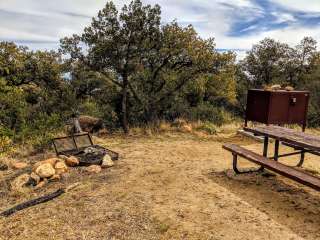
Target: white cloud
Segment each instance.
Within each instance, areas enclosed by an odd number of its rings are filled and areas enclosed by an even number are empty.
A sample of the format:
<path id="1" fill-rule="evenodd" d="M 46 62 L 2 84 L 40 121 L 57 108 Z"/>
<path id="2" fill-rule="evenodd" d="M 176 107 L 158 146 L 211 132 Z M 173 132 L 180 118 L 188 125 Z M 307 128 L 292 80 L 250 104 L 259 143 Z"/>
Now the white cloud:
<path id="1" fill-rule="evenodd" d="M 92 5 L 92 1 L 84 0 L 66 0 L 44 1 L 40 2 L 36 0 L 11 0 L 9 1 L 0 1 L 0 35 L 1 39 L 9 39 L 21 41 L 58 41 L 61 37 L 75 33 L 80 33 L 85 26 L 90 23 L 90 16 L 96 15 L 97 11 L 103 7 L 105 1 L 96 1 Z"/>
<path id="2" fill-rule="evenodd" d="M 316 28 L 307 28 L 303 26 L 294 26 L 288 27 L 283 29 L 271 30 L 248 36 L 238 37 L 230 37 L 222 36 L 216 39 L 219 47 L 223 48 L 243 49 L 251 49 L 252 45 L 257 43 L 263 39 L 267 37 L 272 38 L 279 41 L 287 43 L 291 46 L 295 46 L 301 41 L 303 37 L 307 36 L 311 36 L 315 39 L 320 39 L 320 26 Z"/>
<path id="3" fill-rule="evenodd" d="M 304 36 L 311 36 L 316 39 L 320 39 L 320 27 L 307 27 L 300 25 L 298 21 L 292 14 L 281 12 L 275 10 L 272 14 L 277 17 L 277 23 L 290 22 L 290 26 L 275 30 L 265 30 L 260 26 L 250 25 L 247 30 L 255 28 L 261 30 L 252 35 L 240 36 L 229 36 L 229 33 L 235 21 L 251 21 L 258 17 L 263 16 L 265 10 L 260 7 L 249 0 L 177 0 L 143 0 L 144 3 L 153 4 L 158 3 L 162 8 L 162 19 L 164 23 L 177 19 L 182 25 L 193 24 L 201 36 L 206 38 L 211 37 L 216 38 L 217 48 L 230 49 L 250 49 L 254 43 L 256 43 L 266 37 L 271 37 L 295 46 Z M 27 45 L 33 48 L 56 48 L 57 44 L 48 42 L 57 41 L 64 36 L 79 33 L 91 22 L 91 17 L 96 16 L 97 12 L 104 7 L 106 0 L 57 0 L 51 1 L 29 0 L 0 0 L 0 39 L 10 39 L 20 41 L 36 41 Z M 270 0 L 287 8 L 308 11 L 312 14 L 320 10 L 320 0 L 310 0 L 306 1 L 294 0 Z M 113 0 L 117 7 L 120 8 L 126 3 L 130 3 L 130 0 Z M 243 55 L 244 51 L 239 52 Z"/>
<path id="4" fill-rule="evenodd" d="M 292 14 L 286 13 L 274 12 L 271 14 L 277 18 L 278 19 L 274 22 L 277 23 L 293 22 L 297 21 L 297 20 Z"/>
<path id="5" fill-rule="evenodd" d="M 50 1 L 28 0 L 5 0 L 0 2 L 0 9 L 2 9 L 10 11 L 14 11 L 22 13 L 26 13 L 40 15 L 44 15 L 46 16 L 54 14 L 56 12 L 60 12 L 62 8 L 64 12 L 67 11 L 72 12 L 79 13 L 91 16 L 96 14 L 96 12 L 104 6 L 105 2 L 106 1 L 100 0 L 93 1 L 89 0 L 58 0 Z"/>
<path id="6" fill-rule="evenodd" d="M 320 1 L 318 0 L 270 0 L 275 4 L 279 4 L 288 9 L 296 10 L 298 11 L 315 12 L 320 12 Z"/>

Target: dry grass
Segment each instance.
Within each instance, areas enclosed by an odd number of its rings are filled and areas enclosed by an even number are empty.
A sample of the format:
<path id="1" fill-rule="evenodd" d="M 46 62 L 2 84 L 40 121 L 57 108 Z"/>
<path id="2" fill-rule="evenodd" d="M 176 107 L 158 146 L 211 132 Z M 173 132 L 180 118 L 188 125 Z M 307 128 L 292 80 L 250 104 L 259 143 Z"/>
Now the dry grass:
<path id="1" fill-rule="evenodd" d="M 252 174 L 235 176 L 231 170 L 230 154 L 222 150 L 221 145 L 226 142 L 238 143 L 256 151 L 261 151 L 261 144 L 234 134 L 237 125 L 220 128 L 217 135 L 198 135 L 194 133 L 179 133 L 168 130 L 168 125 L 164 125 L 165 132 L 148 135 L 143 132 L 129 137 L 115 136 L 106 139 L 94 138 L 95 142 L 121 153 L 120 159 L 113 168 L 104 170 L 99 174 L 91 175 L 79 168 L 72 169 L 61 182 L 51 183 L 48 187 L 20 195 L 15 194 L 1 187 L 20 172 L 11 170 L 1 176 L 0 211 L 20 202 L 80 181 L 80 185 L 71 191 L 52 201 L 21 211 L 10 217 L 0 219 L 0 239 L 140 239 L 294 239 L 320 239 L 320 194 L 280 176 L 260 175 Z M 317 158 L 307 155 L 305 168 L 315 174 L 320 173 L 320 165 Z M 296 157 L 290 157 L 285 161 L 291 165 L 297 161 Z M 253 167 L 250 163 L 239 161 L 243 167 Z M 32 162 L 44 155 L 31 157 L 28 161 Z M 289 149 L 282 147 L 281 151 L 285 152 Z"/>
<path id="2" fill-rule="evenodd" d="M 148 136 L 168 134 L 185 133 L 190 133 L 196 136 L 201 137 L 208 137 L 212 135 L 216 135 L 217 133 L 224 134 L 230 134 L 236 132 L 236 130 L 240 128 L 243 124 L 242 122 L 235 122 L 230 124 L 226 124 L 222 126 L 218 126 L 213 124 L 214 123 L 200 121 L 190 122 L 186 120 L 182 119 L 176 119 L 174 122 L 160 121 L 159 124 L 153 125 L 147 125 L 143 127 L 134 127 L 130 129 L 130 135 L 135 137 L 142 136 Z"/>

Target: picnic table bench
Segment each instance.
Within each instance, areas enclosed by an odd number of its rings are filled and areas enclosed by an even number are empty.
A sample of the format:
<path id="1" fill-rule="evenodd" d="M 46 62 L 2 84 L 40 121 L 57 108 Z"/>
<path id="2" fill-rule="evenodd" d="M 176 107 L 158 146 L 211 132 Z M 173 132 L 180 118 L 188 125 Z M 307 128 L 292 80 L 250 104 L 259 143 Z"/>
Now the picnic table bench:
<path id="1" fill-rule="evenodd" d="M 320 137 L 315 135 L 310 134 L 303 132 L 299 132 L 295 130 L 282 127 L 269 125 L 270 126 L 260 126 L 252 128 L 245 127 L 244 130 L 264 137 L 264 141 L 263 154 L 261 155 L 234 144 L 224 144 L 223 147 L 226 150 L 231 152 L 233 156 L 233 169 L 237 174 L 251 172 L 253 170 L 246 171 L 242 171 L 237 168 L 237 157 L 239 156 L 259 165 L 260 165 L 260 168 L 254 171 L 260 171 L 265 168 L 291 179 L 310 187 L 316 190 L 320 191 L 320 178 L 304 171 L 284 164 L 277 161 L 281 157 L 285 157 L 300 154 L 300 160 L 297 166 L 302 166 L 304 161 L 305 153 L 308 153 L 320 156 Z M 279 146 L 281 143 L 297 150 L 293 152 L 279 155 Z M 274 150 L 274 154 L 271 158 L 267 156 L 268 152 L 269 138 L 275 139 Z"/>

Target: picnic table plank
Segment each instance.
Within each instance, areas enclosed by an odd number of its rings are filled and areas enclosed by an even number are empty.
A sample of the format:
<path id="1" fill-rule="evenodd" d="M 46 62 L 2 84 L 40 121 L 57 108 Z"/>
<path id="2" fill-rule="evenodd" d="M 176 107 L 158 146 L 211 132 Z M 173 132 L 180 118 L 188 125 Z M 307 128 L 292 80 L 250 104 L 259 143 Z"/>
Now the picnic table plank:
<path id="1" fill-rule="evenodd" d="M 270 125 L 268 126 L 259 126 L 251 128 L 247 127 L 244 128 L 245 131 L 251 132 L 255 134 L 261 135 L 273 138 L 280 141 L 290 143 L 303 148 L 310 150 L 316 151 L 320 151 L 320 137 L 312 134 L 310 134 L 303 132 L 297 131 L 293 129 L 289 129 L 284 127 Z"/>

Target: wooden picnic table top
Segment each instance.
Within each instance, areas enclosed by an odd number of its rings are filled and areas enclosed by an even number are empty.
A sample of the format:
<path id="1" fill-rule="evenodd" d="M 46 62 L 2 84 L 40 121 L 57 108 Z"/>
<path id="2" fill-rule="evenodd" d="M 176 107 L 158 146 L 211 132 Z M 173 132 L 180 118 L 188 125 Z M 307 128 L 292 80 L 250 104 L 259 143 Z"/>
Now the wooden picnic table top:
<path id="1" fill-rule="evenodd" d="M 251 127 L 245 127 L 244 130 L 259 135 L 264 135 L 262 136 L 273 138 L 280 141 L 293 144 L 293 145 L 306 149 L 316 151 L 320 151 L 320 136 L 315 135 L 283 127 L 271 125 L 267 126 L 258 126 L 250 128 Z"/>

